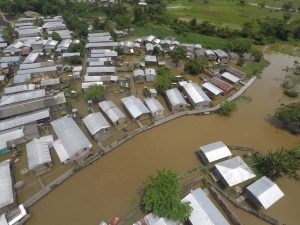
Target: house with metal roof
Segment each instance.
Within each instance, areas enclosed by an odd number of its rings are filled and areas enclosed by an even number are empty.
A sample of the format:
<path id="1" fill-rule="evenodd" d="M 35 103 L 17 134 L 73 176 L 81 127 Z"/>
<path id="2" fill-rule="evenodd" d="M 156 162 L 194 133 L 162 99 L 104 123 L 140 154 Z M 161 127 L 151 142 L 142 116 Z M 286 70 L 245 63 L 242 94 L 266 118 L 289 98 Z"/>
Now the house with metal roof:
<path id="1" fill-rule="evenodd" d="M 68 50 L 72 43 L 72 40 L 70 39 L 65 39 L 61 41 L 58 45 L 56 49 L 56 51 L 62 54 L 63 53 L 69 52 L 68 51 Z"/>
<path id="2" fill-rule="evenodd" d="M 209 96 L 214 98 L 222 94 L 223 92 L 224 94 L 223 90 L 213 84 L 209 82 L 204 82 L 206 83 L 202 84 L 202 87 L 209 92 L 208 93 Z"/>
<path id="3" fill-rule="evenodd" d="M 5 214 L 1 214 L 3 215 L 0 215 L 0 224 L 3 225 L 9 225 L 7 220 L 5 216 Z"/>
<path id="4" fill-rule="evenodd" d="M 85 48 L 90 50 L 93 49 L 111 49 L 111 50 L 115 47 L 119 46 L 119 43 L 117 42 L 102 42 L 98 43 L 87 43 L 85 47 Z"/>
<path id="5" fill-rule="evenodd" d="M 10 160 L 7 160 L 0 162 L 0 210 L 5 208 L 9 208 L 14 206 L 15 200 L 15 196 L 13 184 L 13 177 L 11 164 Z"/>
<path id="6" fill-rule="evenodd" d="M 102 32 L 98 33 L 90 33 L 89 32 L 88 37 L 100 37 L 107 36 L 111 36 L 109 32 Z"/>
<path id="7" fill-rule="evenodd" d="M 89 76 L 93 76 L 110 75 L 114 75 L 116 71 L 116 68 L 114 67 L 87 67 L 87 75 Z"/>
<path id="8" fill-rule="evenodd" d="M 221 67 L 221 72 L 228 72 L 236 76 L 242 80 L 245 78 L 246 78 L 247 74 L 233 67 L 226 66 L 222 68 Z"/>
<path id="9" fill-rule="evenodd" d="M 51 154 L 50 156 L 49 146 L 47 142 L 42 139 L 33 139 L 33 140 L 27 143 L 26 145 L 27 155 L 28 165 L 28 169 L 33 172 L 36 176 L 38 176 L 50 171 L 53 164 L 52 163 Z"/>
<path id="10" fill-rule="evenodd" d="M 55 51 L 57 44 L 58 46 L 58 41 L 50 39 L 49 39 L 45 45 L 44 48 L 46 53 L 49 54 Z"/>
<path id="11" fill-rule="evenodd" d="M 229 72 L 225 72 L 221 74 L 221 78 L 224 79 L 224 80 L 229 82 L 233 84 L 237 84 L 240 80 L 240 78 L 236 76 Z"/>
<path id="12" fill-rule="evenodd" d="M 31 52 L 25 59 L 23 62 L 23 64 L 32 63 L 34 63 L 37 59 L 38 58 L 40 53 L 37 53 Z"/>
<path id="13" fill-rule="evenodd" d="M 177 112 L 185 110 L 185 109 L 187 106 L 188 105 L 186 101 L 180 92 L 177 88 L 173 88 L 166 91 L 166 95 L 167 101 L 172 112 Z"/>
<path id="14" fill-rule="evenodd" d="M 22 85 L 13 86 L 5 87 L 4 90 L 4 94 L 6 95 L 13 94 L 21 92 L 32 91 L 35 89 L 35 84 L 24 84 Z"/>
<path id="15" fill-rule="evenodd" d="M 22 75 L 15 75 L 13 78 L 13 84 L 16 85 L 27 84 L 31 83 L 31 74 L 26 74 Z"/>
<path id="16" fill-rule="evenodd" d="M 99 112 L 95 112 L 88 115 L 84 118 L 83 117 L 83 121 L 89 132 L 96 140 L 104 140 L 110 137 L 112 134 L 110 125 L 103 115 Z"/>
<path id="17" fill-rule="evenodd" d="M 157 57 L 155 56 L 150 55 L 146 55 L 145 58 L 145 64 L 148 65 L 156 65 L 157 63 Z"/>
<path id="18" fill-rule="evenodd" d="M 19 67 L 20 70 L 37 69 L 35 68 L 48 67 L 56 65 L 53 63 L 55 62 L 38 62 L 36 63 L 25 64 L 23 62 Z"/>
<path id="19" fill-rule="evenodd" d="M 38 121 L 44 121 L 50 118 L 50 109 L 48 108 L 40 110 L 16 116 L 8 119 L 0 120 L 0 131 L 1 131 L 17 127 L 31 123 L 34 123 Z"/>
<path id="20" fill-rule="evenodd" d="M 140 69 L 137 69 L 133 71 L 133 76 L 136 83 L 143 83 L 145 80 L 145 74 L 144 70 Z"/>
<path id="21" fill-rule="evenodd" d="M 183 85 L 183 92 L 187 97 L 189 100 L 189 101 L 193 107 L 193 108 L 197 109 L 203 107 L 207 107 L 210 105 L 211 101 L 211 100 L 206 94 L 200 87 L 198 84 L 194 83 L 185 83 L 187 84 Z"/>
<path id="22" fill-rule="evenodd" d="M 75 122 L 70 116 L 65 116 L 51 122 L 54 131 L 58 138 L 58 139 L 54 141 L 53 145 L 56 152 L 61 162 L 65 164 L 73 160 L 78 160 L 82 159 L 88 155 L 92 146 L 92 145 L 88 139 Z"/>
<path id="23" fill-rule="evenodd" d="M 60 78 L 53 78 L 51 79 L 41 80 L 40 85 L 40 86 L 44 88 L 48 88 L 55 89 L 60 87 Z"/>
<path id="24" fill-rule="evenodd" d="M 221 141 L 216 141 L 218 142 L 211 143 L 200 147 L 198 151 L 197 150 L 198 157 L 199 155 L 206 165 L 207 164 L 214 162 L 230 157 L 232 154 L 228 147 Z"/>
<path id="25" fill-rule="evenodd" d="M 154 213 L 149 213 L 140 220 L 133 224 L 134 225 L 183 225 L 180 222 L 169 220 L 163 217 L 159 217 L 153 214 Z"/>
<path id="26" fill-rule="evenodd" d="M 231 187 L 253 178 L 256 176 L 252 170 L 249 167 L 243 160 L 240 156 L 237 156 L 230 159 L 215 164 L 215 172 L 216 176 L 220 179 L 225 186 L 227 186 Z"/>
<path id="27" fill-rule="evenodd" d="M 151 115 L 155 118 L 153 119 L 158 120 L 164 118 L 164 109 L 160 102 L 157 99 L 153 98 L 148 98 L 144 99 L 146 105 L 149 109 L 151 113 Z"/>
<path id="28" fill-rule="evenodd" d="M 89 43 L 104 42 L 112 42 L 112 37 L 110 36 L 97 36 L 99 37 L 95 36 L 97 37 L 93 36 L 90 36 L 87 38 Z"/>
<path id="29" fill-rule="evenodd" d="M 253 183 L 247 187 L 246 188 L 247 194 L 249 199 L 259 208 L 260 207 L 264 207 L 262 208 L 267 209 L 277 202 L 280 199 L 284 196 L 284 194 L 277 185 L 277 184 L 272 181 L 268 178 L 264 176 L 258 180 Z"/>
<path id="30" fill-rule="evenodd" d="M 209 49 L 208 49 L 204 51 L 205 56 L 210 60 L 216 60 L 217 57 L 214 51 Z"/>
<path id="31" fill-rule="evenodd" d="M 62 109 L 65 107 L 66 100 L 64 94 L 65 93 L 59 93 L 55 95 L 49 95 L 41 98 L 33 99 L 13 104 L 8 104 L 0 107 L 0 119 L 11 117 L 25 113 L 27 113 L 46 108 L 50 108 L 51 111 L 54 111 Z"/>
<path id="32" fill-rule="evenodd" d="M 122 125 L 125 123 L 126 117 L 124 113 L 111 101 L 110 100 L 106 100 L 104 101 L 98 103 L 98 104 L 100 108 L 103 112 L 109 119 L 114 126 Z"/>
<path id="33" fill-rule="evenodd" d="M 192 209 L 191 215 L 189 217 L 189 221 L 191 225 L 230 225 L 230 224 L 225 218 L 222 214 L 212 202 L 208 197 L 206 193 L 200 188 L 198 188 L 190 193 L 182 199 L 182 202 L 186 202 L 189 203 Z"/>
<path id="34" fill-rule="evenodd" d="M 218 50 L 214 50 L 215 54 L 216 55 L 218 60 L 222 63 L 228 63 L 229 61 L 229 55 L 224 51 L 220 49 L 216 49 Z"/>
<path id="35" fill-rule="evenodd" d="M 51 73 L 54 74 L 57 72 L 57 66 L 49 66 L 45 67 L 41 67 L 29 69 L 23 70 L 19 70 L 17 71 L 17 75 L 31 74 L 33 76 L 37 77 L 42 75 L 51 74 Z M 27 65 L 29 64 L 24 64 Z"/>
<path id="36" fill-rule="evenodd" d="M 144 119 L 148 118 L 150 113 L 149 109 L 144 105 L 140 99 L 132 95 L 133 96 L 126 97 L 121 99 L 122 102 L 125 107 L 133 119 L 141 120 Z"/>
<path id="37" fill-rule="evenodd" d="M 2 96 L 0 100 L 0 104 L 1 106 L 11 104 L 20 102 L 33 99 L 44 97 L 46 95 L 45 90 L 32 90 L 34 91 L 29 91 L 21 93 L 18 93 L 7 95 Z"/>
<path id="38" fill-rule="evenodd" d="M 144 41 L 147 43 L 152 42 L 156 37 L 152 35 L 150 35 L 146 37 L 145 36 Z"/>
<path id="39" fill-rule="evenodd" d="M 41 29 L 37 28 L 32 28 L 34 29 L 18 29 L 17 31 L 20 38 L 27 37 L 37 37 L 41 36 Z"/>
<path id="40" fill-rule="evenodd" d="M 210 84 L 211 83 L 225 92 L 229 92 L 233 89 L 233 85 L 230 84 L 219 78 L 215 77 L 214 77 L 210 80 Z"/>
<path id="41" fill-rule="evenodd" d="M 5 56 L 0 58 L 0 63 L 7 63 L 9 65 L 19 65 L 21 62 L 21 57 L 19 56 Z"/>
<path id="42" fill-rule="evenodd" d="M 156 77 L 156 70 L 153 68 L 146 68 L 145 71 L 146 81 L 154 81 Z"/>
<path id="43" fill-rule="evenodd" d="M 3 131 L 0 132 L 0 153 L 3 154 L 8 152 L 9 150 L 9 146 L 8 142 L 24 137 L 24 127 L 17 127 L 19 128 L 15 128 Z"/>

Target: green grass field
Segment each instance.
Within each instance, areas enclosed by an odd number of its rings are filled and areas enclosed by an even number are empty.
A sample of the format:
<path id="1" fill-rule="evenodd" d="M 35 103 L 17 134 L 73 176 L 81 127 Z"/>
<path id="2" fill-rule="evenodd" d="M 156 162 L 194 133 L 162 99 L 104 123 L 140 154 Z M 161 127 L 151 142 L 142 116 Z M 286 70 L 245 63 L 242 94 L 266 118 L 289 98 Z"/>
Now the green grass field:
<path id="1" fill-rule="evenodd" d="M 300 1 L 298 0 L 252 0 L 248 2 L 254 3 L 258 3 L 265 2 L 266 6 L 277 7 L 281 8 L 282 5 L 287 2 L 292 2 L 295 8 L 298 8 L 300 5 Z"/>
<path id="2" fill-rule="evenodd" d="M 183 19 L 192 19 L 194 18 L 200 21 L 208 20 L 218 25 L 228 26 L 237 28 L 241 26 L 244 22 L 260 18 L 262 19 L 266 17 L 278 18 L 282 18 L 283 12 L 281 11 L 271 9 L 255 7 L 247 4 L 241 5 L 238 0 L 209 0 L 209 4 L 205 4 L 202 0 L 175 0 L 167 4 L 168 9 L 167 13 L 178 18 Z M 296 19 L 300 19 L 300 13 L 293 12 L 292 15 L 291 20 Z"/>
<path id="3" fill-rule="evenodd" d="M 171 29 L 166 26 L 152 25 L 146 25 L 142 27 L 135 27 L 133 32 L 132 30 L 131 35 L 138 36 L 146 36 L 151 34 L 161 38 L 168 37 L 173 37 L 177 40 L 183 43 L 191 43 L 195 44 L 197 43 L 202 45 L 203 47 L 208 48 L 216 49 L 220 48 L 223 49 L 227 49 L 228 47 L 228 42 L 226 39 L 218 38 L 218 37 L 202 35 L 194 33 L 186 33 L 183 35 L 178 35 Z"/>

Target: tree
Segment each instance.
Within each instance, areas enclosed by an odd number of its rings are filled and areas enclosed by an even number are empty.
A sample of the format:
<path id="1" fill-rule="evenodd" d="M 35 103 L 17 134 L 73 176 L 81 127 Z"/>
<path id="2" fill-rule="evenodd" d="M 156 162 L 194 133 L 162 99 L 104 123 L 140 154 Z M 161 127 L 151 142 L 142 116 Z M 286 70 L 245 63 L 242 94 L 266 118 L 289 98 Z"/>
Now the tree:
<path id="1" fill-rule="evenodd" d="M 157 56 L 160 55 L 161 51 L 159 47 L 158 46 L 154 46 L 153 50 L 153 54 Z"/>
<path id="2" fill-rule="evenodd" d="M 274 116 L 282 122 L 284 127 L 285 127 L 290 131 L 294 133 L 300 133 L 300 102 L 296 103 L 292 103 L 287 105 L 283 105 L 276 109 L 275 115 Z"/>
<path id="3" fill-rule="evenodd" d="M 237 39 L 232 40 L 230 44 L 230 47 L 231 51 L 235 52 L 241 57 L 243 57 L 244 53 L 248 52 L 251 48 L 251 41 L 247 39 L 239 38 L 235 38 Z"/>
<path id="4" fill-rule="evenodd" d="M 3 39 L 9 43 L 12 43 L 14 40 L 16 36 L 16 32 L 15 32 L 14 28 L 13 28 L 9 26 L 5 28 L 5 30 L 4 28 L 2 32 L 3 36 Z"/>
<path id="5" fill-rule="evenodd" d="M 230 116 L 232 112 L 236 110 L 237 108 L 237 106 L 235 102 L 233 101 L 225 101 L 225 102 L 221 104 L 221 109 L 220 107 L 219 113 L 224 116 Z"/>
<path id="6" fill-rule="evenodd" d="M 176 172 L 169 170 L 160 170 L 162 171 L 157 171 L 155 175 L 149 177 L 148 181 L 146 182 L 145 191 L 142 201 L 144 208 L 146 212 L 151 212 L 160 217 L 164 217 L 170 220 L 179 221 L 183 223 L 187 220 L 191 213 L 191 208 L 189 203 L 181 203 L 181 189 L 180 185 L 178 181 Z"/>
<path id="7" fill-rule="evenodd" d="M 81 56 L 72 56 L 68 58 L 67 57 L 67 62 L 71 64 L 72 65 L 78 65 L 82 64 L 82 60 Z"/>
<path id="8" fill-rule="evenodd" d="M 282 10 L 285 11 L 289 11 L 287 12 L 294 11 L 294 7 L 293 2 L 289 1 L 291 2 L 287 2 L 282 5 Z"/>
<path id="9" fill-rule="evenodd" d="M 178 66 L 179 61 L 185 59 L 186 57 L 186 55 L 187 51 L 185 47 L 181 46 L 177 46 L 171 53 L 171 57 L 174 63 L 176 63 L 176 66 Z"/>
<path id="10" fill-rule="evenodd" d="M 167 90 L 171 88 L 172 83 L 174 79 L 174 78 L 171 73 L 171 71 L 170 69 L 166 67 L 161 67 L 163 68 L 159 68 L 158 73 L 158 74 L 155 79 L 154 84 L 155 87 L 158 92 L 162 94 Z"/>
<path id="11" fill-rule="evenodd" d="M 255 62 L 260 62 L 263 57 L 263 53 L 259 50 L 254 48 L 254 49 L 251 50 L 251 55 L 254 59 Z"/>
<path id="12" fill-rule="evenodd" d="M 105 90 L 104 86 L 95 84 L 94 85 L 90 85 L 85 91 L 85 98 L 88 100 L 93 100 L 91 101 L 96 102 L 104 100 L 105 94 Z"/>
<path id="13" fill-rule="evenodd" d="M 262 22 L 260 24 L 260 33 L 266 37 L 270 37 L 272 38 L 281 40 L 286 41 L 288 38 L 291 31 L 289 26 L 287 25 L 286 21 L 274 18 L 267 18 Z"/>
<path id="14" fill-rule="evenodd" d="M 300 168 L 299 151 L 299 146 L 291 151 L 288 151 L 284 149 L 280 149 L 276 151 L 265 154 L 259 153 L 258 152 L 250 156 L 251 163 L 254 170 L 261 176 L 266 176 L 274 180 L 285 175 L 287 175 L 296 178 L 297 176 L 297 172 Z"/>
<path id="15" fill-rule="evenodd" d="M 202 72 L 208 67 L 208 63 L 207 58 L 199 58 L 199 59 L 195 61 L 191 61 L 186 64 L 184 68 L 184 70 L 193 75 L 195 75 Z"/>
<path id="16" fill-rule="evenodd" d="M 58 33 L 57 32 L 53 32 L 52 35 L 52 39 L 60 42 L 62 39 Z"/>

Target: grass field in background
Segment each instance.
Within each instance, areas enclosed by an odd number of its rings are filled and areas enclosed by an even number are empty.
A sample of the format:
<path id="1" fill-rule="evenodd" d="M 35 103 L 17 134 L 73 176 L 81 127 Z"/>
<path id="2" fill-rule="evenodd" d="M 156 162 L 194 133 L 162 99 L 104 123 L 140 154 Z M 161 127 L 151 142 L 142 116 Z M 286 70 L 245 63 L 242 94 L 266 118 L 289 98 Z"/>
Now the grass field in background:
<path id="1" fill-rule="evenodd" d="M 238 28 L 246 21 L 255 20 L 259 18 L 262 19 L 266 17 L 278 18 L 282 18 L 284 12 L 276 10 L 264 8 L 255 7 L 247 4 L 241 5 L 238 0 L 208 0 L 209 4 L 205 4 L 202 0 L 177 0 L 173 1 L 170 1 L 167 5 L 168 8 L 167 13 L 178 18 L 183 19 L 192 19 L 194 18 L 200 21 L 208 20 L 218 25 L 228 26 Z M 296 19 L 300 19 L 300 13 L 294 12 L 292 15 L 291 20 Z"/>
<path id="2" fill-rule="evenodd" d="M 134 28 L 134 31 L 131 32 L 131 35 L 138 36 L 146 36 L 151 34 L 161 38 L 168 37 L 173 37 L 177 40 L 183 43 L 187 43 L 200 44 L 204 47 L 206 48 L 219 49 L 217 48 L 226 49 L 228 48 L 228 40 L 217 37 L 211 36 L 202 35 L 194 33 L 186 33 L 183 35 L 179 35 L 175 34 L 174 30 L 171 29 L 166 26 L 154 25 L 144 25 L 143 27 L 139 27 L 139 26 Z"/>

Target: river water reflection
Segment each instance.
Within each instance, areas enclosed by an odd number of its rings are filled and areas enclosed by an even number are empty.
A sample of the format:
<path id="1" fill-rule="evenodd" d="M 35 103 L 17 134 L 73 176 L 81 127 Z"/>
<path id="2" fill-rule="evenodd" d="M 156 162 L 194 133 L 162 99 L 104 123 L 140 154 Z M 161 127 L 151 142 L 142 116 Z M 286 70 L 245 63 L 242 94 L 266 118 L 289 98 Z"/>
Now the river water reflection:
<path id="1" fill-rule="evenodd" d="M 101 220 L 108 220 L 113 216 L 123 216 L 138 204 L 139 198 L 139 188 L 147 176 L 153 173 L 156 169 L 165 168 L 170 168 L 181 171 L 199 164 L 198 160 L 194 153 L 198 146 L 219 140 L 227 144 L 253 147 L 261 151 L 266 151 L 282 147 L 289 147 L 300 143 L 299 136 L 292 135 L 286 131 L 278 129 L 269 124 L 266 120 L 280 104 L 292 101 L 284 96 L 280 87 L 285 75 L 283 68 L 293 65 L 294 58 L 278 54 L 266 55 L 271 64 L 264 72 L 261 79 L 256 80 L 254 84 L 244 93 L 253 100 L 247 103 L 240 102 L 237 110 L 230 119 L 215 115 L 199 117 L 195 116 L 182 117 L 166 124 L 141 134 L 130 140 L 65 182 L 31 208 L 32 218 L 28 221 L 27 225 L 72 225 L 98 225 Z M 297 225 L 299 219 L 300 197 L 299 193 L 300 182 L 281 178 L 278 182 L 286 196 L 266 212 L 270 215 L 289 225 Z M 238 210 L 238 214 L 245 225 L 264 224 L 264 223 Z"/>

